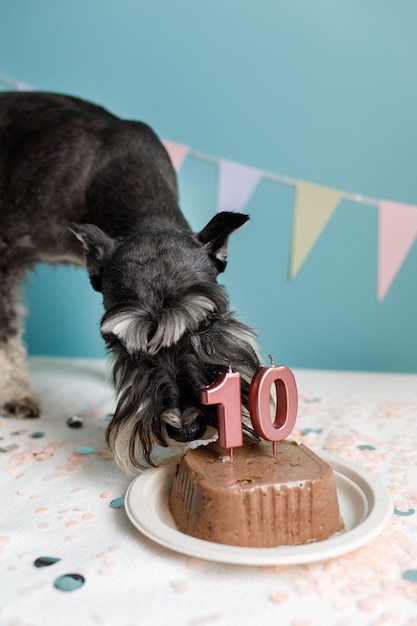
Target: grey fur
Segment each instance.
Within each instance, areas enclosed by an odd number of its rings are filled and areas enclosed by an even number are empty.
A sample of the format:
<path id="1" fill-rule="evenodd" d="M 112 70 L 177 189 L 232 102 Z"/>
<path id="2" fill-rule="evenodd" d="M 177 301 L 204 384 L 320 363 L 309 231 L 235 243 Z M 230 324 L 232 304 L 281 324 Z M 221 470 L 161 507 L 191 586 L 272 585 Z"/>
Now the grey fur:
<path id="1" fill-rule="evenodd" d="M 117 409 L 108 430 L 108 442 L 123 470 L 151 461 L 153 443 L 164 445 L 203 437 L 209 427 L 216 427 L 216 409 L 199 404 L 199 390 L 231 366 L 242 374 L 242 401 L 247 414 L 249 382 L 259 363 L 253 332 L 234 318 L 225 292 L 217 283 L 217 274 L 225 269 L 228 236 L 249 218 L 243 214 L 219 213 L 198 233 L 193 233 L 178 206 L 176 175 L 163 145 L 149 127 L 139 122 L 123 121 L 98 106 L 71 97 L 40 93 L 1 93 L 0 98 L 0 413 L 10 415 L 33 417 L 40 411 L 31 393 L 22 342 L 21 284 L 30 268 L 38 262 L 86 264 L 93 288 L 103 293 L 104 314 L 100 329 L 114 360 L 114 380 L 118 396 Z"/>

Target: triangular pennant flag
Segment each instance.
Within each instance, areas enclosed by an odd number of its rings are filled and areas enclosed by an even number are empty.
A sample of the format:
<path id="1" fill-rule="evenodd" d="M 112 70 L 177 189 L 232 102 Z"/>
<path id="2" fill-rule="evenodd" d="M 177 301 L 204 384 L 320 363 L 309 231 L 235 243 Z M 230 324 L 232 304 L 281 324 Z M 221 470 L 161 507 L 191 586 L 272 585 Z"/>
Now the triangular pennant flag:
<path id="1" fill-rule="evenodd" d="M 168 140 L 162 140 L 162 142 L 169 155 L 172 162 L 174 168 L 177 173 L 186 157 L 190 151 L 190 147 L 182 144 L 173 142 Z"/>
<path id="2" fill-rule="evenodd" d="M 217 212 L 229 211 L 234 212 L 241 212 L 249 200 L 257 185 L 264 173 L 260 170 L 234 162 L 223 159 L 219 160 L 218 178 L 217 201 Z"/>
<path id="3" fill-rule="evenodd" d="M 16 82 L 15 87 L 16 91 L 23 92 L 34 91 L 34 87 L 26 83 L 22 82 Z"/>
<path id="4" fill-rule="evenodd" d="M 382 301 L 411 248 L 416 240 L 417 236 L 417 206 L 410 205 L 384 200 L 378 201 L 378 300 Z"/>
<path id="5" fill-rule="evenodd" d="M 294 221 L 292 243 L 290 271 L 291 278 L 294 278 L 322 232 L 342 198 L 343 193 L 336 190 L 302 181 L 296 182 Z"/>

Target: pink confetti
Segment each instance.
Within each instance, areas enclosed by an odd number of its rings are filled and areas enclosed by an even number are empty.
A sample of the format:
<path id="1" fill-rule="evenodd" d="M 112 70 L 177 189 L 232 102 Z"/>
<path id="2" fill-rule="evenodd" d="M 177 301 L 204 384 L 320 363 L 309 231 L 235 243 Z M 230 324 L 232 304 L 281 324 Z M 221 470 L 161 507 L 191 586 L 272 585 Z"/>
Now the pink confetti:
<path id="1" fill-rule="evenodd" d="M 35 512 L 36 514 L 41 515 L 48 513 L 49 510 L 48 507 L 40 507 L 35 510 Z"/>
<path id="2" fill-rule="evenodd" d="M 56 473 L 49 476 L 44 477 L 43 479 L 45 482 L 49 482 L 64 478 L 68 477 L 67 476 L 67 474 L 63 473 Z"/>
<path id="3" fill-rule="evenodd" d="M 81 524 L 77 521 L 70 521 L 65 524 L 66 529 L 67 528 L 78 528 L 80 525 Z"/>
<path id="4" fill-rule="evenodd" d="M 188 589 L 188 585 L 187 581 L 181 580 L 179 581 L 175 581 L 171 583 L 171 586 L 175 592 L 176 593 L 184 593 L 189 590 Z"/>
<path id="5" fill-rule="evenodd" d="M 11 540 L 11 537 L 7 536 L 0 536 L 0 546 L 5 546 L 9 544 Z"/>
<path id="6" fill-rule="evenodd" d="M 107 491 L 100 494 L 101 499 L 102 498 L 111 498 L 113 494 L 111 493 L 113 492 Z"/>
<path id="7" fill-rule="evenodd" d="M 37 592 L 43 589 L 48 586 L 48 582 L 43 580 L 37 582 L 31 586 L 20 590 L 19 595 L 23 597 L 29 597 L 33 595 Z"/>
<path id="8" fill-rule="evenodd" d="M 273 603 L 277 604 L 281 604 L 287 601 L 289 597 L 287 593 L 281 592 L 277 592 L 269 595 L 270 599 Z"/>

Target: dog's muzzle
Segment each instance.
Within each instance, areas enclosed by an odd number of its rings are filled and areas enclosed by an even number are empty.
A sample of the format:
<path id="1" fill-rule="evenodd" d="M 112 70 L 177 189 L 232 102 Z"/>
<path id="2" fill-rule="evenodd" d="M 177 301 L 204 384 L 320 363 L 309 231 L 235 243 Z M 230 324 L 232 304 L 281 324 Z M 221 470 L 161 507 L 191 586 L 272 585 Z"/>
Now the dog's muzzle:
<path id="1" fill-rule="evenodd" d="M 188 424 L 181 427 L 175 427 L 170 424 L 166 424 L 166 431 L 169 438 L 175 441 L 180 442 L 188 442 L 203 438 L 206 431 L 206 423 L 203 417 L 199 416 L 196 420 Z"/>

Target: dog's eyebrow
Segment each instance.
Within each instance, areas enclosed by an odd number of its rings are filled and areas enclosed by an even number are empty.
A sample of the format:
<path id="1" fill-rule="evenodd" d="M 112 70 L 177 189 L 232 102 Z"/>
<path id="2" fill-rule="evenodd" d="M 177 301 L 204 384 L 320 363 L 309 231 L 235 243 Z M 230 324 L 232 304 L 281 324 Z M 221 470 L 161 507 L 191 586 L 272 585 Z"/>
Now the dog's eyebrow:
<path id="1" fill-rule="evenodd" d="M 216 310 L 214 302 L 206 296 L 188 294 L 174 305 L 162 309 L 156 322 L 149 313 L 138 307 L 130 306 L 122 310 L 108 311 L 102 320 L 101 329 L 102 336 L 112 335 L 116 336 L 130 354 L 137 354 L 142 351 L 154 356 L 162 348 L 166 348 L 176 343 L 184 334 L 188 330 L 194 331 L 199 327 L 200 323 Z"/>
<path id="2" fill-rule="evenodd" d="M 121 310 L 118 306 L 116 311 L 112 310 L 108 311 L 103 318 L 101 325 L 101 334 L 105 339 L 110 335 L 115 335 L 125 347 L 130 354 L 146 351 L 148 340 L 148 336 L 152 327 L 152 321 L 148 313 L 135 307 L 130 306 Z"/>
<path id="3" fill-rule="evenodd" d="M 188 295 L 177 306 L 163 310 L 155 332 L 149 343 L 148 352 L 153 355 L 162 348 L 167 347 L 177 342 L 187 330 L 196 330 L 200 324 L 207 316 L 215 311 L 215 304 L 208 298 L 201 295 Z"/>

